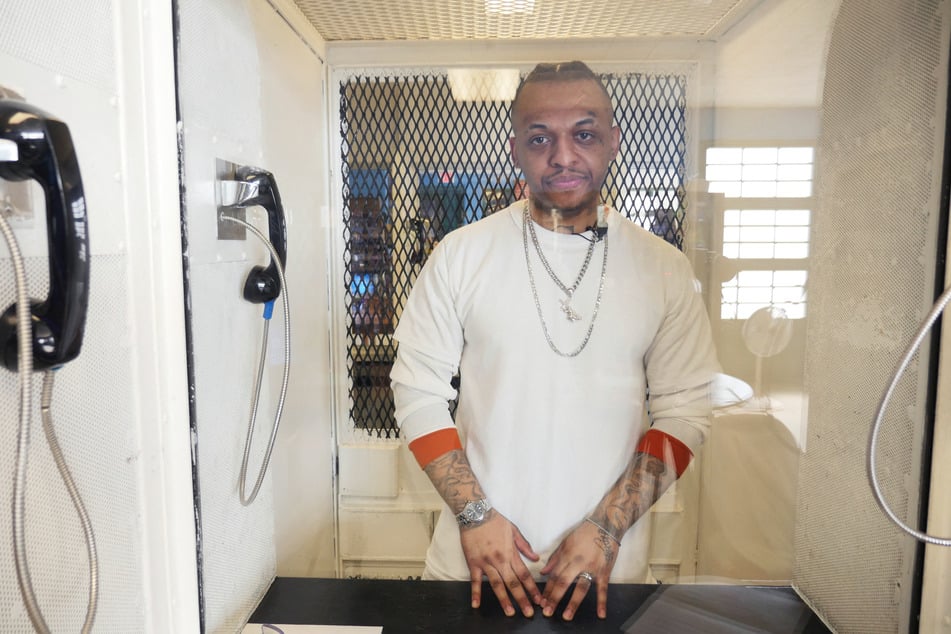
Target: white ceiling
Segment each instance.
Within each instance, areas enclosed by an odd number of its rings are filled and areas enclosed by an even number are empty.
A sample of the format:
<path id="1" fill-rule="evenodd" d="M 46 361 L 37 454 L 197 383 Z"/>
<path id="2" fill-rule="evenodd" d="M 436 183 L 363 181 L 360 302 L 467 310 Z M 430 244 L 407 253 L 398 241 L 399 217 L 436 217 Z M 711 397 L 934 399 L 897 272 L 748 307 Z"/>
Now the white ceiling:
<path id="1" fill-rule="evenodd" d="M 587 0 L 583 2 L 576 0 L 350 0 L 293 0 L 325 41 L 422 41 L 537 39 L 600 39 L 642 37 L 658 37 L 718 38 L 762 0 Z M 487 13 L 487 4 L 500 7 L 502 13 Z M 512 13 L 519 6 L 529 12 Z"/>

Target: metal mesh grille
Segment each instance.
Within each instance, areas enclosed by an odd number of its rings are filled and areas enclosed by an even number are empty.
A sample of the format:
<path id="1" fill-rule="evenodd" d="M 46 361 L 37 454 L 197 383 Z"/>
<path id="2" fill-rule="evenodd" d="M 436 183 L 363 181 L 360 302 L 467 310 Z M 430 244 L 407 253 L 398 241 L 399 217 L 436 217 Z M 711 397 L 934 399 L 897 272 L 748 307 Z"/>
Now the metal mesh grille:
<path id="1" fill-rule="evenodd" d="M 388 378 L 396 350 L 391 335 L 416 275 L 435 244 L 451 230 L 489 215 L 522 197 L 523 184 L 509 158 L 509 101 L 455 101 L 447 76 L 432 71 L 399 76 L 364 74 L 349 76 L 339 82 L 344 211 L 344 274 L 351 418 L 355 427 L 385 438 L 398 436 Z M 602 76 L 615 104 L 615 117 L 622 131 L 621 149 L 601 191 L 604 200 L 639 224 L 682 249 L 684 232 L 687 76 L 615 73 Z"/>

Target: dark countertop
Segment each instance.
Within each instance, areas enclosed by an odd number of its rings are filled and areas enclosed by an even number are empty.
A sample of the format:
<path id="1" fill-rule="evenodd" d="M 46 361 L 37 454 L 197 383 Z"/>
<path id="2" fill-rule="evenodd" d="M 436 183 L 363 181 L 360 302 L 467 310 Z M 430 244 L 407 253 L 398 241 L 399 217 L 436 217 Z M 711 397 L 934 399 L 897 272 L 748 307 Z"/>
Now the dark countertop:
<path id="1" fill-rule="evenodd" d="M 711 634 L 735 632 L 789 634 L 826 634 L 830 632 L 790 587 L 613 584 L 609 587 L 608 616 L 603 621 L 596 617 L 594 592 L 589 593 L 572 622 L 565 622 L 557 615 L 546 619 L 538 610 L 532 620 L 519 616 L 505 617 L 488 584 L 484 586 L 482 608 L 475 610 L 470 607 L 469 583 L 445 581 L 277 578 L 250 619 L 249 623 L 383 626 L 383 634 L 420 633 L 460 634 L 471 632 L 627 632 L 631 634 Z"/>

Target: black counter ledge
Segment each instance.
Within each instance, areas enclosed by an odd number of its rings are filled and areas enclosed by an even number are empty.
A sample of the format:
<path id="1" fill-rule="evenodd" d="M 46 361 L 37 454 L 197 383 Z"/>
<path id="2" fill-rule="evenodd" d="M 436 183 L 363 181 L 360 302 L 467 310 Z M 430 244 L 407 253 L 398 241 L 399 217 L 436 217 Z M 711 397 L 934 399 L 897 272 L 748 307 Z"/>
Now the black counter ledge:
<path id="1" fill-rule="evenodd" d="M 488 584 L 484 584 L 482 608 L 470 608 L 469 582 L 402 580 L 288 578 L 278 577 L 248 621 L 253 624 L 298 625 L 341 625 L 382 627 L 384 634 L 422 633 L 457 634 L 469 633 L 624 632 L 631 634 L 688 634 L 692 631 L 713 634 L 737 632 L 764 632 L 788 634 L 827 634 L 831 632 L 790 587 L 715 585 L 667 585 L 613 584 L 609 586 L 607 619 L 598 619 L 595 612 L 595 593 L 590 591 L 572 622 L 560 619 L 561 610 L 548 619 L 538 610 L 533 618 L 505 617 Z"/>

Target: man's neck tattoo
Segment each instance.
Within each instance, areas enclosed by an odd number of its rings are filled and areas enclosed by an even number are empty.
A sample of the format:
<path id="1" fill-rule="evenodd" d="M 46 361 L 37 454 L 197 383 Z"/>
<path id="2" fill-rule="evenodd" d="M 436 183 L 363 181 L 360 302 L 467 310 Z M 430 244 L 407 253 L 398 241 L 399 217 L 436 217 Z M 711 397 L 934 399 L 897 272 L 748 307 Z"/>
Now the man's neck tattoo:
<path id="1" fill-rule="evenodd" d="M 569 224 L 562 221 L 563 216 L 559 209 L 555 208 L 546 211 L 536 205 L 529 202 L 529 207 L 531 211 L 531 216 L 540 224 L 546 228 L 550 228 L 553 232 L 572 235 L 582 233 L 588 229 L 586 228 L 577 229 L 578 225 L 573 222 Z M 534 212 L 539 211 L 538 217 L 536 219 Z"/>

